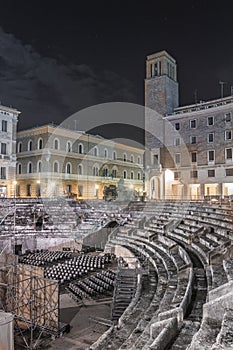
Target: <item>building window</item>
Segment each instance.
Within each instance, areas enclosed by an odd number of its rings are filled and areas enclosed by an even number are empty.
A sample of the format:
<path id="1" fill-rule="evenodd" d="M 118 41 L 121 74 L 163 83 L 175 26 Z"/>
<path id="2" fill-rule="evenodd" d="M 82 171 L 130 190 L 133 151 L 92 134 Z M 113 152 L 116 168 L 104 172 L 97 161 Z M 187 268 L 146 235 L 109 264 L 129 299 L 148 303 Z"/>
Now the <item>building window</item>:
<path id="1" fill-rule="evenodd" d="M 104 149 L 104 158 L 108 158 L 108 150 L 106 149 Z"/>
<path id="2" fill-rule="evenodd" d="M 137 175 L 138 180 L 141 180 L 141 173 L 139 171 Z"/>
<path id="3" fill-rule="evenodd" d="M 125 169 L 123 173 L 123 178 L 126 179 L 127 179 L 127 171 Z"/>
<path id="4" fill-rule="evenodd" d="M 214 141 L 214 133 L 209 133 L 208 136 L 208 143 L 213 143 Z"/>
<path id="5" fill-rule="evenodd" d="M 71 165 L 72 164 L 68 163 L 66 165 L 66 172 L 67 174 L 71 174 Z"/>
<path id="6" fill-rule="evenodd" d="M 32 140 L 29 140 L 28 145 L 28 151 L 32 151 Z"/>
<path id="7" fill-rule="evenodd" d="M 32 164 L 30 161 L 27 165 L 27 173 L 32 173 Z"/>
<path id="8" fill-rule="evenodd" d="M 175 162 L 176 164 L 180 164 L 181 162 L 181 154 L 180 153 L 176 153 L 175 156 Z"/>
<path id="9" fill-rule="evenodd" d="M 175 130 L 180 130 L 180 123 L 175 123 Z"/>
<path id="10" fill-rule="evenodd" d="M 155 154 L 153 158 L 154 165 L 158 165 L 159 163 L 159 159 L 158 154 Z"/>
<path id="11" fill-rule="evenodd" d="M 207 118 L 207 125 L 210 126 L 214 125 L 214 118 L 215 117 L 211 116 Z"/>
<path id="12" fill-rule="evenodd" d="M 98 148 L 97 147 L 98 146 L 94 147 L 93 152 L 94 156 L 98 156 Z"/>
<path id="13" fill-rule="evenodd" d="M 131 171 L 131 175 L 130 176 L 132 181 L 134 178 L 134 173 L 135 172 Z"/>
<path id="14" fill-rule="evenodd" d="M 226 148 L 225 150 L 225 154 L 226 160 L 231 161 L 232 159 L 232 148 Z"/>
<path id="15" fill-rule="evenodd" d="M 22 142 L 19 142 L 18 145 L 18 153 L 21 153 L 22 151 Z"/>
<path id="16" fill-rule="evenodd" d="M 19 197 L 20 197 L 20 186 L 18 183 L 16 186 L 16 196 Z"/>
<path id="17" fill-rule="evenodd" d="M 4 180 L 6 179 L 6 167 L 1 167 L 1 171 L 0 176 L 1 174 L 1 179 Z"/>
<path id="18" fill-rule="evenodd" d="M 31 184 L 27 184 L 26 188 L 27 192 L 27 196 L 31 196 Z"/>
<path id="19" fill-rule="evenodd" d="M 191 155 L 191 161 L 192 163 L 196 163 L 197 161 L 197 152 L 192 152 Z"/>
<path id="20" fill-rule="evenodd" d="M 175 139 L 175 146 L 180 146 L 181 142 L 181 141 L 179 137 Z"/>
<path id="21" fill-rule="evenodd" d="M 2 120 L 2 132 L 7 132 L 7 121 L 6 120 Z"/>
<path id="22" fill-rule="evenodd" d="M 196 119 L 192 120 L 190 120 L 190 128 L 193 128 L 191 129 L 196 128 Z"/>
<path id="23" fill-rule="evenodd" d="M 83 185 L 78 185 L 78 196 L 81 197 L 83 196 Z"/>
<path id="24" fill-rule="evenodd" d="M 66 147 L 66 152 L 72 152 L 72 146 L 70 141 L 68 141 Z"/>
<path id="25" fill-rule="evenodd" d="M 230 130 L 226 130 L 225 133 L 225 140 L 231 140 L 232 138 L 232 131 Z"/>
<path id="26" fill-rule="evenodd" d="M 131 163 L 134 163 L 134 156 L 132 154 L 130 158 Z"/>
<path id="27" fill-rule="evenodd" d="M 1 154 L 6 155 L 7 153 L 7 147 L 6 143 L 1 143 Z"/>
<path id="28" fill-rule="evenodd" d="M 103 171 L 103 176 L 106 177 L 110 175 L 108 175 L 109 173 L 108 168 L 104 168 Z"/>
<path id="29" fill-rule="evenodd" d="M 210 169 L 209 171 L 208 169 L 208 177 L 215 177 L 215 170 L 214 169 Z"/>
<path id="30" fill-rule="evenodd" d="M 181 172 L 177 171 L 175 171 L 174 174 L 174 180 L 179 180 L 181 176 Z"/>
<path id="31" fill-rule="evenodd" d="M 226 176 L 233 176 L 233 168 L 228 168 L 230 169 L 226 169 L 225 172 Z"/>
<path id="32" fill-rule="evenodd" d="M 140 164 L 141 164 L 141 158 L 142 157 L 138 156 L 138 160 L 137 163 Z"/>
<path id="33" fill-rule="evenodd" d="M 117 158 L 116 152 L 114 150 L 113 155 L 113 160 L 116 160 Z"/>
<path id="34" fill-rule="evenodd" d="M 78 166 L 78 175 L 83 175 L 83 167 L 80 163 Z"/>
<path id="35" fill-rule="evenodd" d="M 40 138 L 38 141 L 38 149 L 42 149 L 43 147 L 43 140 Z"/>
<path id="36" fill-rule="evenodd" d="M 20 162 L 18 165 L 18 174 L 21 174 L 22 172 L 22 164 Z"/>
<path id="37" fill-rule="evenodd" d="M 59 171 L 59 165 L 57 161 L 55 161 L 53 167 L 53 171 L 56 173 L 60 172 Z"/>
<path id="38" fill-rule="evenodd" d="M 58 139 L 55 139 L 54 142 L 54 149 L 59 150 L 59 143 Z"/>
<path id="39" fill-rule="evenodd" d="M 79 144 L 78 147 L 78 152 L 81 154 L 83 154 L 83 144 Z"/>
<path id="40" fill-rule="evenodd" d="M 194 170 L 190 172 L 190 177 L 193 178 L 198 178 L 198 171 L 196 170 Z"/>
<path id="41" fill-rule="evenodd" d="M 93 169 L 93 176 L 99 176 L 99 170 L 97 166 L 94 166 Z"/>
<path id="42" fill-rule="evenodd" d="M 40 197 L 41 195 L 41 188 L 40 183 L 37 183 L 36 189 L 36 193 L 37 197 Z"/>
<path id="43" fill-rule="evenodd" d="M 42 171 L 42 162 L 40 161 L 38 161 L 37 166 L 37 172 L 41 173 L 40 172 Z"/>
<path id="44" fill-rule="evenodd" d="M 231 122 L 231 112 L 227 113 L 225 115 L 225 122 Z"/>
<path id="45" fill-rule="evenodd" d="M 213 162 L 215 159 L 215 151 L 213 150 L 209 150 L 208 153 L 208 162 Z"/>
<path id="46" fill-rule="evenodd" d="M 127 156 L 124 152 L 123 159 L 125 161 L 127 161 Z"/>
<path id="47" fill-rule="evenodd" d="M 196 144 L 196 136 L 190 136 L 190 143 L 192 144 Z"/>
<path id="48" fill-rule="evenodd" d="M 117 170 L 116 169 L 112 169 L 112 178 L 116 178 L 117 176 Z"/>

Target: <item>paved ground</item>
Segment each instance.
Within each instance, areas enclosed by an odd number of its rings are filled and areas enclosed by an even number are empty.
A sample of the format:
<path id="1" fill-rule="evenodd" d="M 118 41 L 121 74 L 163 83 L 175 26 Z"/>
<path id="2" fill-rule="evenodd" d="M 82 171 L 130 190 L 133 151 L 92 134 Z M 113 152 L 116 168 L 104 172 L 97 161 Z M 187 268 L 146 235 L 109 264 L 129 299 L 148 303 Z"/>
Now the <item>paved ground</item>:
<path id="1" fill-rule="evenodd" d="M 53 342 L 52 340 L 48 349 L 53 350 L 87 350 L 92 343 L 99 338 L 102 333 L 108 329 L 106 325 L 99 324 L 91 320 L 90 317 L 94 316 L 101 317 L 105 319 L 110 319 L 111 311 L 111 303 L 109 302 L 104 303 L 97 302 L 92 305 L 78 305 L 66 294 L 61 296 L 61 321 L 65 323 L 69 323 L 71 327 L 71 330 L 69 334 L 65 334 L 62 338 L 55 339 Z"/>

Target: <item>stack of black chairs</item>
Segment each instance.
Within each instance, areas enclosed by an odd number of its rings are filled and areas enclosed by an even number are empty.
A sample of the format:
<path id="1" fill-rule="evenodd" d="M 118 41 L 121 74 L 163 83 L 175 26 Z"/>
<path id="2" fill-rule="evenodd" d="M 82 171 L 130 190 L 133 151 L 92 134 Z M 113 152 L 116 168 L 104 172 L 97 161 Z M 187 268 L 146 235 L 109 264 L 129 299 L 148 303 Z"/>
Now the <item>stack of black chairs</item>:
<path id="1" fill-rule="evenodd" d="M 96 274 L 79 281 L 69 283 L 67 290 L 76 301 L 81 300 L 87 298 L 91 298 L 99 296 L 101 294 L 106 294 L 106 293 L 114 288 L 115 274 L 113 271 L 109 270 L 105 270 L 98 273 Z"/>
<path id="2" fill-rule="evenodd" d="M 72 257 L 72 253 L 71 252 L 55 251 L 49 251 L 45 250 L 47 251 L 43 251 L 35 253 L 30 253 L 20 259 L 20 262 L 26 264 L 37 266 L 41 266 L 43 267 L 49 265 L 47 264 L 52 264 L 64 259 L 67 259 Z"/>

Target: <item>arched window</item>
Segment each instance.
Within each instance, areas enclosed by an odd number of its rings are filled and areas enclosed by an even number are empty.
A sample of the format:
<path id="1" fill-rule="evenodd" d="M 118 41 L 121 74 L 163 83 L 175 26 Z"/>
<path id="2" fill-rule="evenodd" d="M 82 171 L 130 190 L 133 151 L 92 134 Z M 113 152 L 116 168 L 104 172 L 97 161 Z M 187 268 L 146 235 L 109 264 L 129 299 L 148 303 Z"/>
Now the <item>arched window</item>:
<path id="1" fill-rule="evenodd" d="M 93 150 L 93 152 L 94 156 L 98 156 L 98 149 L 96 145 Z"/>
<path id="2" fill-rule="evenodd" d="M 131 171 L 131 176 L 130 174 L 131 179 L 134 179 L 134 173 L 135 172 Z"/>
<path id="3" fill-rule="evenodd" d="M 138 164 L 141 164 L 141 159 L 139 155 L 138 158 Z"/>
<path id="4" fill-rule="evenodd" d="M 59 140 L 58 139 L 54 139 L 54 149 L 59 150 Z"/>
<path id="5" fill-rule="evenodd" d="M 32 140 L 29 140 L 28 143 L 28 151 L 32 151 Z"/>
<path id="6" fill-rule="evenodd" d="M 131 155 L 130 159 L 131 163 L 134 163 L 134 155 Z"/>
<path id="7" fill-rule="evenodd" d="M 94 166 L 93 169 L 93 176 L 99 176 L 99 170 L 98 166 Z"/>
<path id="8" fill-rule="evenodd" d="M 42 149 L 43 147 L 43 140 L 41 137 L 38 141 L 38 149 Z"/>
<path id="9" fill-rule="evenodd" d="M 18 145 L 18 153 L 21 153 L 22 151 L 22 142 L 19 142 Z"/>
<path id="10" fill-rule="evenodd" d="M 59 171 L 59 164 L 56 160 L 53 165 L 53 171 L 56 173 L 60 172 Z"/>
<path id="11" fill-rule="evenodd" d="M 113 160 L 116 160 L 117 159 L 117 155 L 115 150 L 113 153 Z"/>
<path id="12" fill-rule="evenodd" d="M 22 174 L 22 165 L 20 162 L 18 165 L 18 172 L 17 170 L 18 174 Z"/>
<path id="13" fill-rule="evenodd" d="M 138 180 L 141 180 L 141 175 L 139 171 L 138 174 Z"/>
<path id="14" fill-rule="evenodd" d="M 108 158 L 108 150 L 106 149 L 104 149 L 104 158 Z"/>
<path id="15" fill-rule="evenodd" d="M 78 153 L 83 154 L 83 144 L 80 143 L 78 146 Z"/>
<path id="16" fill-rule="evenodd" d="M 32 162 L 28 162 L 27 167 L 27 173 L 32 173 Z"/>
<path id="17" fill-rule="evenodd" d="M 38 161 L 37 166 L 37 172 L 41 173 L 40 172 L 42 171 L 42 162 L 40 161 Z"/>
<path id="18" fill-rule="evenodd" d="M 78 175 L 83 175 L 83 168 L 82 164 L 79 164 L 78 167 Z"/>
<path id="19" fill-rule="evenodd" d="M 67 174 L 71 174 L 71 165 L 72 164 L 68 163 L 66 165 L 66 172 Z"/>
<path id="20" fill-rule="evenodd" d="M 70 141 L 67 141 L 66 148 L 67 153 L 68 152 L 72 152 L 72 145 Z"/>
<path id="21" fill-rule="evenodd" d="M 112 169 L 112 177 L 115 178 L 117 177 L 117 170 L 116 169 Z"/>
<path id="22" fill-rule="evenodd" d="M 124 152 L 123 159 L 125 161 L 127 161 L 127 156 Z"/>
<path id="23" fill-rule="evenodd" d="M 123 173 L 123 178 L 126 179 L 127 179 L 127 171 L 125 169 Z"/>
<path id="24" fill-rule="evenodd" d="M 109 172 L 107 167 L 103 168 L 103 175 L 104 177 L 108 176 L 108 174 Z"/>

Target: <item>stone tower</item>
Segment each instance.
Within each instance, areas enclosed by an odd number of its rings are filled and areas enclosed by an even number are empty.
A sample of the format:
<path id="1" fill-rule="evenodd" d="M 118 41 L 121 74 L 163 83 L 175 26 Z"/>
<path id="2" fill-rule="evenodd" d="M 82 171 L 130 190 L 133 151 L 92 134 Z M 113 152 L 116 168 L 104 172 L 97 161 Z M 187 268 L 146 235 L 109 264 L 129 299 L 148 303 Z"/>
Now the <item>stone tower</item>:
<path id="1" fill-rule="evenodd" d="M 146 191 L 149 198 L 156 199 L 163 198 L 164 176 L 163 167 L 166 159 L 166 165 L 170 159 L 170 155 L 167 150 L 166 123 L 166 115 L 173 112 L 176 107 L 178 107 L 178 94 L 177 69 L 175 60 L 166 51 L 163 51 L 147 56 L 146 65 L 145 94 L 145 107 L 149 107 L 145 111 L 145 181 Z"/>
<path id="2" fill-rule="evenodd" d="M 177 70 L 176 61 L 166 51 L 163 51 L 147 56 L 146 65 L 145 93 L 145 106 L 150 108 L 156 111 L 164 116 L 174 111 L 174 108 L 178 107 L 178 102 L 179 96 L 178 89 L 177 74 Z"/>

